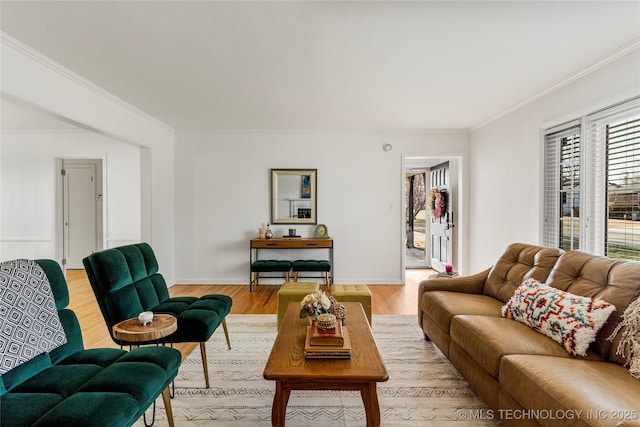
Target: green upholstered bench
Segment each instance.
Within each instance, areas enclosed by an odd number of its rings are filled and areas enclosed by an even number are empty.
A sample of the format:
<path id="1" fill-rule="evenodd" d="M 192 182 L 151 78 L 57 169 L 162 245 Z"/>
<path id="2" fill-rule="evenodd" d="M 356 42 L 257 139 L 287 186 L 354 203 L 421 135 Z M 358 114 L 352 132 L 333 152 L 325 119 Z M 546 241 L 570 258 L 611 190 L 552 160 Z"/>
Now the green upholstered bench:
<path id="1" fill-rule="evenodd" d="M 292 263 L 291 269 L 293 273 L 294 279 L 293 277 L 294 282 L 297 282 L 299 272 L 319 272 L 323 273 L 323 277 L 325 285 L 329 286 L 329 274 L 331 271 L 332 266 L 330 261 L 326 260 L 297 260 Z"/>
<path id="2" fill-rule="evenodd" d="M 258 285 L 259 277 L 259 273 L 266 272 L 280 272 L 284 273 L 285 281 L 289 282 L 289 273 L 291 269 L 291 261 L 285 260 L 257 260 L 252 263 L 250 267 L 251 271 L 250 291 L 252 291 L 253 284 Z"/>
<path id="3" fill-rule="evenodd" d="M 288 305 L 292 302 L 301 302 L 304 296 L 313 292 L 319 290 L 319 284 L 315 282 L 284 282 L 281 286 L 277 294 L 277 328 L 279 329 L 282 321 L 287 310 Z"/>
<path id="4" fill-rule="evenodd" d="M 49 280 L 60 320 L 65 332 L 67 342 L 48 353 L 40 354 L 0 376 L 0 423 L 1 427 L 51 426 L 132 426 L 162 392 L 169 424 L 174 425 L 168 387 L 177 374 L 181 361 L 180 351 L 167 347 L 147 346 L 129 352 L 114 348 L 84 349 L 80 326 L 74 312 L 68 309 L 69 295 L 66 281 L 58 264 L 51 260 L 37 260 Z"/>
<path id="5" fill-rule="evenodd" d="M 366 285 L 358 284 L 333 284 L 331 287 L 331 295 L 339 302 L 358 302 L 362 305 L 371 326 L 372 324 L 372 295 L 369 289 Z"/>

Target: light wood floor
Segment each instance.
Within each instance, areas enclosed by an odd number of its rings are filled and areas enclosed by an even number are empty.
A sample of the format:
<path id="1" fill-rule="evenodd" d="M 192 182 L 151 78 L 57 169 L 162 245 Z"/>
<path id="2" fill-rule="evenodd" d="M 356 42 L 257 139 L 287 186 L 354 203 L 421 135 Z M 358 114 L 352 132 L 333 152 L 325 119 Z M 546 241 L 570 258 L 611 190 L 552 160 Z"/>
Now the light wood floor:
<path id="1" fill-rule="evenodd" d="M 84 270 L 67 270 L 66 277 L 70 294 L 70 307 L 77 315 L 81 326 L 85 348 L 110 347 L 118 347 L 111 339 Z M 170 296 L 200 296 L 205 294 L 216 293 L 229 295 L 233 299 L 232 314 L 276 314 L 276 295 L 280 285 L 260 285 L 250 294 L 248 286 L 234 285 L 181 285 L 177 284 L 169 288 Z M 435 272 L 431 270 L 417 270 L 406 270 L 406 285 L 373 285 L 369 286 L 372 293 L 372 314 L 417 314 L 417 288 L 419 282 Z M 176 344 L 185 358 L 195 348 L 196 344 Z M 232 347 L 233 345 L 233 331 L 229 331 Z M 222 334 L 222 330 L 214 332 Z"/>

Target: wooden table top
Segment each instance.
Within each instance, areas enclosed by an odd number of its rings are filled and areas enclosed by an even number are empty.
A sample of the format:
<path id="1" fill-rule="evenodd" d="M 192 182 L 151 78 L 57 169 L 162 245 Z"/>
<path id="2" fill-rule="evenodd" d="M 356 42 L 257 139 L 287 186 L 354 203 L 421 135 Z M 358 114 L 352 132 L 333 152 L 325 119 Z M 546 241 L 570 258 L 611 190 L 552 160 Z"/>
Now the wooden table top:
<path id="1" fill-rule="evenodd" d="M 165 337 L 171 334 L 177 330 L 177 319 L 173 316 L 169 314 L 154 314 L 153 321 L 145 325 L 141 324 L 138 318 L 132 318 L 121 322 L 113 326 L 113 334 L 116 339 L 123 341 L 134 343 L 151 342 Z"/>
<path id="2" fill-rule="evenodd" d="M 304 347 L 308 320 L 299 318 L 300 303 L 294 302 L 289 304 L 280 329 L 263 373 L 265 379 L 272 380 L 299 380 L 312 379 L 319 380 L 370 381 L 383 382 L 388 380 L 388 374 L 376 344 L 363 309 L 360 303 L 354 302 L 344 302 L 348 312 L 344 326 L 348 329 L 352 348 L 351 359 L 306 359 L 304 355 Z"/>
<path id="3" fill-rule="evenodd" d="M 277 238 L 265 239 L 255 238 L 250 241 L 252 249 L 270 248 L 274 249 L 286 249 L 322 248 L 333 248 L 333 238 Z"/>

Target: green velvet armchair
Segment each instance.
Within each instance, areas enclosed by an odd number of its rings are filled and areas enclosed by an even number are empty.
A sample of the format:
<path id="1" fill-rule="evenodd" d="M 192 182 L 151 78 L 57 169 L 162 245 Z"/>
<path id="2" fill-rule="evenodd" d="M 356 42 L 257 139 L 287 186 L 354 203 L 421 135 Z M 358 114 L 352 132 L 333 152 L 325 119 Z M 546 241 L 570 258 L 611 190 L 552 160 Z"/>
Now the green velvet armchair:
<path id="1" fill-rule="evenodd" d="M 209 379 L 205 343 L 222 323 L 228 348 L 231 348 L 226 322 L 226 316 L 231 310 L 232 300 L 228 295 L 211 294 L 200 297 L 170 297 L 166 283 L 162 275 L 158 273 L 159 266 L 152 248 L 146 243 L 140 243 L 103 250 L 87 256 L 83 261 L 90 282 L 109 331 L 114 342 L 121 345 L 129 344 L 114 337 L 112 329 L 114 325 L 124 320 L 138 316 L 143 310 L 174 315 L 177 319 L 178 327 L 176 332 L 163 340 L 168 343 L 195 342 L 199 343 L 203 364 L 206 387 L 209 388 Z"/>

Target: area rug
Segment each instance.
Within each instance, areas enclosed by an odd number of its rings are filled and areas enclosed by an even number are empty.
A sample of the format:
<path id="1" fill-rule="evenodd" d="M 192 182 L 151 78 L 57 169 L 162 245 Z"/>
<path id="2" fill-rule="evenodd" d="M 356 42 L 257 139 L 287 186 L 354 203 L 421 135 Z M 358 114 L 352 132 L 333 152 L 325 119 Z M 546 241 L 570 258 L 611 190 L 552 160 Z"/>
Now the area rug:
<path id="1" fill-rule="evenodd" d="M 271 410 L 276 382 L 263 379 L 263 370 L 277 332 L 275 315 L 229 315 L 227 321 L 232 348 L 228 351 L 222 331 L 217 331 L 207 345 L 207 353 L 211 384 L 209 389 L 205 389 L 200 353 L 197 349 L 184 361 L 175 382 L 175 396 L 171 402 L 176 426 L 271 426 Z M 389 381 L 377 384 L 383 426 L 496 426 L 501 424 L 493 420 L 479 419 L 488 409 L 432 342 L 424 340 L 415 316 L 385 315 L 374 315 L 372 330 L 389 374 Z M 361 398 L 358 392 L 324 391 L 293 391 L 287 407 L 286 425 L 290 427 L 365 426 L 366 418 Z M 157 402 L 156 425 L 166 425 L 166 416 L 162 400 Z M 149 409 L 146 414 L 149 421 L 151 413 Z"/>

